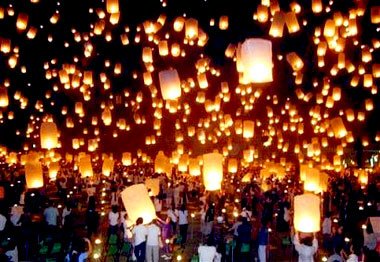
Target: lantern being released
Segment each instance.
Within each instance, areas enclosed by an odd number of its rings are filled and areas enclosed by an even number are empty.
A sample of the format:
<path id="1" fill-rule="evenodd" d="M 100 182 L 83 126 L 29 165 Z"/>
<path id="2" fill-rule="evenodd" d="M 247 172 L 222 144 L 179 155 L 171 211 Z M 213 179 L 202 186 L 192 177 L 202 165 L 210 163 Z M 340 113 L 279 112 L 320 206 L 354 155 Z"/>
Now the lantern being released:
<path id="1" fill-rule="evenodd" d="M 204 154 L 203 157 L 203 179 L 206 190 L 211 191 L 220 190 L 221 188 L 221 183 L 223 179 L 223 157 L 221 154 L 217 153 L 210 153 L 208 154 Z"/>
<path id="2" fill-rule="evenodd" d="M 240 56 L 241 61 L 238 61 L 237 64 L 241 62 L 241 65 L 243 69 L 243 79 L 250 83 L 264 83 L 273 81 L 272 70 L 273 66 L 272 59 L 272 46 L 271 41 L 263 39 L 255 38 L 245 39 L 241 47 L 241 51 Z"/>
<path id="3" fill-rule="evenodd" d="M 56 126 L 55 123 L 51 122 L 46 122 L 42 123 L 40 130 L 41 148 L 45 149 L 49 149 L 56 148 L 58 145 L 58 131 Z"/>
<path id="4" fill-rule="evenodd" d="M 295 196 L 294 201 L 294 225 L 296 230 L 300 232 L 307 233 L 311 233 L 320 231 L 320 198 L 313 194 L 304 194 L 302 195 Z"/>
<path id="5" fill-rule="evenodd" d="M 157 196 L 159 194 L 160 188 L 160 180 L 157 178 L 147 178 L 145 181 L 145 185 L 148 190 L 150 190 L 149 195 L 152 196 Z"/>
<path id="6" fill-rule="evenodd" d="M 32 161 L 34 162 L 30 162 L 26 163 L 25 168 L 25 176 L 27 187 L 30 189 L 39 188 L 43 186 L 44 185 L 42 168 L 41 163 L 37 161 Z"/>
<path id="7" fill-rule="evenodd" d="M 166 70 L 159 72 L 159 79 L 161 90 L 162 96 L 164 100 L 174 100 L 181 96 L 181 86 L 180 79 L 178 73 L 176 69 L 168 69 L 170 70 Z"/>
<path id="8" fill-rule="evenodd" d="M 125 208 L 131 221 L 135 222 L 139 217 L 143 217 L 143 223 L 146 224 L 151 222 L 156 217 L 156 213 L 155 208 L 148 194 L 147 187 L 143 184 L 138 184 L 126 188 L 121 194 L 121 197 Z"/>

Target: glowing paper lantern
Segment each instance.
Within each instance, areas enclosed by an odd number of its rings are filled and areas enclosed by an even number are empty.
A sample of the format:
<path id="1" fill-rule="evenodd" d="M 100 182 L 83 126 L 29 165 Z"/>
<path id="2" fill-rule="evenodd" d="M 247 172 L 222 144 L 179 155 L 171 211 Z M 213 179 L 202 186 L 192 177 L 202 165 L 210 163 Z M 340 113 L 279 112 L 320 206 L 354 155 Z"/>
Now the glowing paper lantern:
<path id="1" fill-rule="evenodd" d="M 322 12 L 322 8 L 323 8 L 322 4 L 322 0 L 312 0 L 312 10 L 314 13 L 318 13 Z"/>
<path id="2" fill-rule="evenodd" d="M 28 23 L 28 19 L 29 19 L 28 15 L 23 13 L 19 13 L 18 18 L 17 16 L 16 26 L 18 30 L 22 31 L 26 30 Z"/>
<path id="3" fill-rule="evenodd" d="M 284 23 L 285 25 L 284 17 L 284 13 L 280 11 L 281 12 L 276 12 L 273 17 L 273 19 L 269 32 L 270 35 L 274 37 L 282 37 L 283 33 Z"/>
<path id="4" fill-rule="evenodd" d="M 243 123 L 243 137 L 247 139 L 253 138 L 254 134 L 254 128 L 255 122 L 250 120 L 244 120 Z"/>
<path id="5" fill-rule="evenodd" d="M 178 73 L 176 69 L 168 69 L 170 70 L 166 70 L 159 72 L 159 80 L 161 89 L 161 93 L 164 100 L 174 100 L 181 96 L 181 84 L 180 79 Z"/>
<path id="6" fill-rule="evenodd" d="M 156 173 L 166 173 L 169 177 L 171 174 L 171 166 L 169 158 L 164 155 L 163 151 L 159 151 L 155 158 L 154 169 Z"/>
<path id="7" fill-rule="evenodd" d="M 107 13 L 112 14 L 119 13 L 119 0 L 106 0 L 106 5 Z"/>
<path id="8" fill-rule="evenodd" d="M 51 164 L 50 162 L 49 169 L 49 177 L 50 179 L 55 180 L 60 169 L 59 163 L 57 162 L 52 162 Z"/>
<path id="9" fill-rule="evenodd" d="M 150 189 L 149 195 L 152 196 L 157 196 L 159 193 L 160 189 L 159 184 L 160 186 L 160 180 L 158 178 L 150 179 L 152 178 L 147 178 L 145 181 L 145 185 L 149 192 Z"/>
<path id="10" fill-rule="evenodd" d="M 302 69 L 304 65 L 303 61 L 302 60 L 295 52 L 292 52 L 286 55 L 286 59 L 291 66 L 294 71 L 298 71 Z"/>
<path id="11" fill-rule="evenodd" d="M 122 191 L 121 196 L 123 203 L 130 220 L 134 222 L 140 217 L 144 218 L 143 219 L 143 223 L 146 224 L 150 223 L 154 219 L 156 218 L 156 213 L 154 205 L 151 200 L 149 196 L 147 188 L 144 184 L 138 184 L 128 187 Z"/>
<path id="12" fill-rule="evenodd" d="M 372 6 L 371 9 L 371 22 L 375 24 L 379 24 L 380 22 L 380 6 Z"/>
<path id="13" fill-rule="evenodd" d="M 248 173 L 244 175 L 241 181 L 244 183 L 250 183 L 252 179 L 252 175 L 253 177 L 252 173 Z"/>
<path id="14" fill-rule="evenodd" d="M 238 163 L 237 159 L 233 158 L 230 158 L 228 161 L 228 172 L 231 173 L 237 173 L 238 167 Z"/>
<path id="15" fill-rule="evenodd" d="M 37 161 L 32 161 L 34 162 L 27 162 L 25 166 L 25 174 L 26 184 L 29 189 L 38 188 L 42 187 L 44 185 L 42 168 L 41 163 Z"/>
<path id="16" fill-rule="evenodd" d="M 45 122 L 41 124 L 40 131 L 41 148 L 45 149 L 49 149 L 56 148 L 58 145 L 58 131 L 56 126 L 55 123 L 51 122 Z"/>
<path id="17" fill-rule="evenodd" d="M 199 163 L 197 159 L 192 158 L 190 159 L 189 160 L 189 174 L 192 176 L 199 176 L 201 173 L 201 171 Z"/>
<path id="18" fill-rule="evenodd" d="M 333 130 L 334 134 L 336 138 L 342 138 L 346 136 L 347 135 L 347 131 L 343 122 L 342 118 L 338 117 L 333 119 L 330 121 L 330 124 Z"/>
<path id="19" fill-rule="evenodd" d="M 0 87 L 0 107 L 7 107 L 9 105 L 9 101 L 7 88 L 3 87 Z"/>
<path id="20" fill-rule="evenodd" d="M 300 30 L 300 28 L 299 24 L 297 20 L 296 14 L 293 12 L 287 12 L 285 16 L 285 20 L 289 33 L 294 33 Z"/>
<path id="21" fill-rule="evenodd" d="M 130 166 L 132 163 L 132 156 L 130 152 L 124 152 L 122 155 L 122 164 L 125 166 Z"/>
<path id="22" fill-rule="evenodd" d="M 208 154 L 204 154 L 203 157 L 203 180 L 206 190 L 211 191 L 220 190 L 221 188 L 221 183 L 223 179 L 223 157 L 221 154 L 217 153 L 210 153 Z"/>
<path id="23" fill-rule="evenodd" d="M 103 162 L 102 169 L 102 171 L 103 175 L 108 176 L 109 176 L 112 171 L 113 171 L 114 165 L 114 160 L 110 158 L 106 157 Z"/>
<path id="24" fill-rule="evenodd" d="M 198 21 L 196 19 L 190 18 L 185 21 L 185 35 L 187 39 L 192 40 L 198 37 Z"/>
<path id="25" fill-rule="evenodd" d="M 311 194 L 304 194 L 300 195 L 294 197 L 294 225 L 296 230 L 300 232 L 307 233 L 311 233 L 320 231 L 320 199 L 318 196 Z"/>
<path id="26" fill-rule="evenodd" d="M 306 176 L 304 182 L 304 190 L 306 191 L 315 192 L 319 192 L 320 190 L 320 177 L 319 170 L 315 168 L 309 168 L 307 172 L 306 171 Z"/>
<path id="27" fill-rule="evenodd" d="M 91 162 L 91 158 L 89 155 L 85 155 L 85 156 L 79 158 L 79 172 L 80 172 L 82 177 L 92 177 L 93 175 L 93 171 Z"/>
<path id="28" fill-rule="evenodd" d="M 239 72 L 238 64 L 240 63 L 243 69 L 243 78 L 249 83 L 260 83 L 271 82 L 273 81 L 272 70 L 273 66 L 272 59 L 272 45 L 271 41 L 263 39 L 255 38 L 251 38 L 245 40 L 241 46 L 240 55 L 241 60 L 237 61 L 237 69 Z"/>

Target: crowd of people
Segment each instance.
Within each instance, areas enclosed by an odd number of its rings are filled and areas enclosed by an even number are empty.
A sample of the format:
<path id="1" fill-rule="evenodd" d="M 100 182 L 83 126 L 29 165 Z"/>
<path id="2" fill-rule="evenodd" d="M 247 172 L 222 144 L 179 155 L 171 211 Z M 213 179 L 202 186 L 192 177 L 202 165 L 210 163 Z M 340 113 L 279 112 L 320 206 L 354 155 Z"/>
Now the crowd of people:
<path id="1" fill-rule="evenodd" d="M 168 260 L 173 261 L 184 259 L 203 262 L 214 261 L 276 261 L 279 254 L 290 259 L 298 255 L 298 261 L 313 261 L 316 256 L 329 262 L 344 261 L 380 261 L 377 226 L 371 218 L 380 216 L 380 179 L 373 173 L 368 185 L 361 185 L 349 169 L 341 174 L 331 174 L 327 192 L 321 193 L 322 207 L 321 231 L 313 234 L 296 232 L 293 225 L 293 197 L 304 192 L 295 171 L 281 180 L 273 176 L 264 181 L 259 180 L 259 166 L 241 170 L 236 174 L 225 174 L 222 190 L 208 193 L 204 188 L 199 177 L 193 177 L 173 171 L 171 175 L 155 174 L 151 165 L 144 164 L 127 167 L 116 165 L 113 173 L 107 177 L 98 172 L 91 178 L 82 178 L 79 172 L 67 164 L 63 164 L 56 180 L 46 181 L 43 188 L 32 190 L 26 188 L 22 166 L 1 166 L 0 253 L 0 261 L 45 261 L 49 259 L 56 261 L 78 261 L 111 259 L 143 262 Z M 121 191 L 131 185 L 141 183 L 148 177 L 159 178 L 160 192 L 151 198 L 156 210 L 157 217 L 151 221 L 144 221 L 142 217 L 131 221 L 121 199 Z M 248 172 L 254 173 L 250 182 L 243 183 L 240 179 Z M 277 250 L 277 255 L 272 252 L 274 246 Z"/>

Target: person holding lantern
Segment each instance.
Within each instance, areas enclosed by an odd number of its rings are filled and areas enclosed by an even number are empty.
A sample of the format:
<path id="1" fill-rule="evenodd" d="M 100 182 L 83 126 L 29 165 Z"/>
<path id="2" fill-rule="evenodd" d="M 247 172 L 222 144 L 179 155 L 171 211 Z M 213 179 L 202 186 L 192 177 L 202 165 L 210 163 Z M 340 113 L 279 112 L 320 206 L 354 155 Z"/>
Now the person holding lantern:
<path id="1" fill-rule="evenodd" d="M 146 251 L 146 243 L 147 229 L 143 224 L 143 219 L 144 218 L 140 217 L 136 220 L 136 225 L 132 230 L 134 242 L 134 253 L 138 262 L 143 262 L 145 261 Z"/>
<path id="2" fill-rule="evenodd" d="M 301 262 L 314 262 L 314 254 L 317 252 L 318 248 L 318 242 L 314 234 L 311 236 L 306 236 L 300 239 L 300 235 L 297 231 L 294 238 L 294 242 L 295 250 L 298 252 L 299 256 L 298 261 Z"/>

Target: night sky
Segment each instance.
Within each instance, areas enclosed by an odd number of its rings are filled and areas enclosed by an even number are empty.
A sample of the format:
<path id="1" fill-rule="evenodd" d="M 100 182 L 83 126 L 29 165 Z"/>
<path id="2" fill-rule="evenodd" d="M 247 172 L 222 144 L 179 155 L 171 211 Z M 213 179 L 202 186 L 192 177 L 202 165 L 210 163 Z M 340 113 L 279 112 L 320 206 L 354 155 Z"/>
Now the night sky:
<path id="1" fill-rule="evenodd" d="M 347 129 L 355 139 L 362 139 L 369 142 L 368 149 L 379 149 L 379 143 L 375 137 L 380 131 L 380 101 L 378 92 L 379 76 L 373 78 L 372 87 L 363 87 L 363 76 L 359 71 L 364 70 L 366 74 L 372 74 L 375 67 L 379 68 L 379 24 L 371 23 L 371 10 L 379 1 L 323 1 L 323 11 L 317 14 L 312 11 L 311 0 L 301 1 L 278 1 L 281 12 L 292 12 L 291 5 L 297 3 L 301 10 L 296 16 L 300 27 L 299 32 L 289 33 L 285 24 L 282 38 L 275 38 L 268 34 L 272 22 L 260 23 L 252 18 L 259 5 L 268 1 L 242 0 L 229 1 L 211 0 L 169 0 L 162 2 L 158 0 L 119 0 L 120 17 L 116 24 L 111 24 L 105 1 L 96 0 L 29 0 L 2 0 L 0 4 L 0 43 L 11 40 L 11 49 L 9 53 L 0 52 L 0 87 L 6 86 L 10 105 L 1 109 L 0 143 L 14 150 L 21 150 L 25 147 L 39 149 L 38 127 L 45 118 L 51 117 L 57 125 L 60 132 L 61 150 L 65 152 L 87 151 L 88 139 L 98 139 L 98 152 L 135 151 L 140 148 L 154 156 L 158 150 L 164 150 L 168 154 L 182 144 L 196 155 L 232 144 L 231 155 L 238 155 L 251 146 L 257 149 L 263 157 L 273 157 L 272 152 L 277 152 L 275 157 L 293 157 L 282 148 L 287 143 L 292 154 L 295 144 L 309 144 L 314 136 L 320 140 L 328 135 L 324 132 L 315 132 L 315 125 L 328 126 L 328 119 L 341 116 Z M 248 85 L 253 95 L 238 94 L 235 89 L 248 88 L 239 84 L 236 62 L 224 55 L 229 43 L 236 46 L 252 36 L 272 40 L 274 82 Z M 343 68 L 335 75 L 331 75 L 331 68 L 338 62 L 338 53 L 328 48 L 324 57 L 325 67 L 318 67 L 317 47 L 314 35 L 319 26 L 322 32 L 319 41 L 326 41 L 323 31 L 326 20 L 333 19 L 338 12 L 346 19 L 354 13 L 358 34 L 344 37 L 345 25 L 340 26 L 337 34 L 345 43 L 343 52 L 345 56 L 356 68 L 352 73 Z M 157 98 L 161 99 L 158 71 L 176 68 L 183 83 L 195 83 L 188 93 L 183 91 L 178 103 L 182 106 L 175 114 L 162 107 L 161 136 L 153 129 L 154 113 L 152 98 L 153 85 L 158 92 Z M 204 46 L 184 44 L 184 29 L 180 32 L 173 31 L 173 22 L 180 16 L 197 19 L 199 28 L 209 37 Z M 166 19 L 161 28 L 150 36 L 161 41 L 167 36 L 169 45 L 177 42 L 186 54 L 184 57 L 160 56 L 156 45 L 144 30 L 143 22 L 151 21 L 157 24 L 159 16 L 165 15 Z M 221 120 L 228 113 L 235 120 L 255 120 L 255 137 L 249 141 L 235 134 L 234 127 L 229 127 L 231 135 L 226 134 L 225 129 L 220 127 Z M 72 86 L 68 89 L 60 82 L 59 73 L 66 65 L 75 65 L 75 74 L 80 77 L 86 71 L 92 71 L 93 84 L 82 88 Z M 196 102 L 197 92 L 204 91 L 207 99 L 214 101 L 221 92 L 221 82 L 228 82 L 230 99 L 221 103 L 216 122 L 212 120 L 213 114 L 205 111 L 204 105 Z M 153 82 L 151 86 L 144 85 L 143 74 L 149 67 L 141 61 L 143 47 L 153 47 Z M 286 54 L 295 51 L 304 63 L 302 84 L 296 84 L 292 68 L 286 60 Z M 208 89 L 202 90 L 198 87 L 196 62 L 201 58 L 206 58 L 209 63 L 207 71 Z M 292 121 L 289 115 L 289 105 L 297 111 L 295 121 L 304 122 L 304 133 L 291 132 L 283 127 Z M 332 95 L 333 87 L 341 87 L 341 99 L 331 108 L 326 108 L 326 97 Z M 328 136 L 329 144 L 324 153 L 328 155 L 340 144 L 347 144 L 345 140 Z M 198 132 L 205 131 L 207 139 L 203 144 L 196 136 L 187 137 L 188 126 L 195 126 Z M 112 124 L 106 127 L 100 119 L 105 105 L 112 111 Z M 365 119 L 348 122 L 346 118 L 347 109 L 353 109 L 356 115 L 359 111 L 365 113 Z M 27 27 L 23 32 L 15 27 L 19 14 L 27 14 L 28 20 Z M 325 78 L 330 84 L 330 89 L 319 105 L 316 97 L 322 93 Z M 221 30 L 218 25 L 220 16 L 228 16 L 229 21 L 228 30 Z M 76 114 L 74 108 L 76 102 L 83 102 L 85 114 L 82 118 Z M 72 138 L 83 138 L 84 144 L 77 151 L 72 148 Z M 369 49 L 373 58 L 367 62 L 362 61 L 362 49 Z M 129 131 L 119 129 L 116 124 L 122 117 L 130 127 Z M 314 123 L 310 114 L 318 106 L 321 117 Z M 365 111 L 365 99 L 372 99 L 374 106 L 372 111 Z M 155 136 L 156 145 L 145 145 L 146 136 Z M 310 101 L 298 97 L 296 89 L 310 95 Z M 32 28 L 38 29 L 34 39 L 29 39 L 27 33 Z M 361 77 L 357 87 L 352 87 L 351 80 L 356 75 Z M 10 69 L 9 60 L 13 56 L 18 57 L 16 66 Z M 96 24 L 104 24 L 100 34 L 93 33 Z M 181 133 L 184 137 L 182 142 L 176 144 L 175 133 Z M 75 128 L 66 128 L 67 118 L 72 119 Z M 114 74 L 115 64 L 121 65 L 121 74 Z M 60 15 L 56 23 L 50 21 L 55 12 Z M 105 88 L 101 76 L 106 76 L 109 89 Z M 129 44 L 123 46 L 123 35 L 129 40 Z M 98 118 L 98 125 L 92 125 L 93 116 Z M 138 118 L 145 118 L 145 124 L 138 124 Z M 88 56 L 84 51 L 89 47 L 93 48 Z M 136 102 L 137 95 L 142 95 L 142 102 Z M 244 104 L 252 104 L 249 109 L 244 110 Z M 274 117 L 268 117 L 268 111 L 272 110 Z M 347 148 L 353 148 L 354 143 L 348 143 Z M 62 115 L 62 109 L 67 109 L 67 114 Z M 261 96 L 252 99 L 255 92 Z M 211 19 L 215 20 L 215 26 L 210 24 Z M 14 118 L 9 120 L 9 114 L 14 114 Z M 269 145 L 262 145 L 270 140 Z"/>

